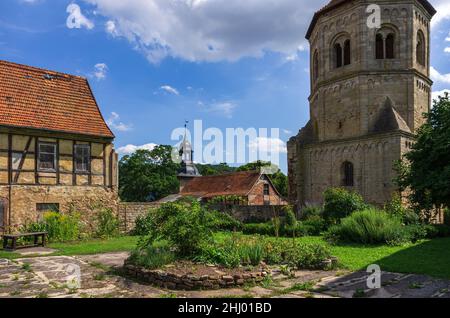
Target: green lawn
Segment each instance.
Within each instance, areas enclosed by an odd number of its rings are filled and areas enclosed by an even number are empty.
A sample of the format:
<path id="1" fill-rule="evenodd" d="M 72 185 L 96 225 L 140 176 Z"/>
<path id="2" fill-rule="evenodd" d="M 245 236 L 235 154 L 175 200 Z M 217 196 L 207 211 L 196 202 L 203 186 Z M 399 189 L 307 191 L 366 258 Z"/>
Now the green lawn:
<path id="1" fill-rule="evenodd" d="M 376 264 L 380 265 L 382 270 L 395 272 L 406 273 L 426 274 L 432 276 L 450 279 L 450 238 L 445 238 L 422 241 L 418 243 L 405 246 L 368 246 L 351 244 L 347 245 L 330 245 L 320 237 L 303 237 L 296 239 L 302 242 L 309 243 L 317 243 L 329 246 L 334 256 L 338 257 L 342 267 L 351 270 L 365 270 L 369 264 Z M 124 236 L 105 240 L 98 240 L 84 241 L 69 243 L 55 243 L 48 245 L 51 248 L 59 250 L 51 255 L 83 255 L 125 251 L 130 251 L 135 248 L 139 237 Z M 0 258 L 5 258 L 12 259 L 20 257 L 19 254 L 0 251 Z M 215 239 L 221 240 L 230 235 L 229 233 L 215 233 Z M 280 240 L 292 240 L 288 238 L 280 238 Z"/>
<path id="2" fill-rule="evenodd" d="M 378 264 L 385 271 L 404 273 L 426 274 L 432 276 L 450 279 L 450 238 L 444 238 L 422 241 L 418 243 L 405 246 L 369 246 L 352 244 L 342 245 L 331 245 L 325 241 L 320 237 L 303 237 L 296 239 L 302 242 L 309 243 L 317 243 L 327 245 L 331 250 L 332 254 L 338 258 L 342 267 L 351 270 L 365 270 L 369 264 Z M 223 233 L 218 233 L 215 238 L 220 240 L 225 238 L 229 234 Z M 280 238 L 280 240 L 293 240 L 286 238 Z"/>
<path id="3" fill-rule="evenodd" d="M 113 252 L 130 251 L 135 248 L 139 237 L 133 236 L 123 236 L 120 237 L 102 240 L 94 240 L 65 243 L 52 243 L 47 246 L 51 248 L 58 250 L 49 256 L 64 255 L 70 256 L 73 255 L 85 255 L 105 253 Z M 12 259 L 21 257 L 20 254 L 0 251 L 0 258 L 5 258 Z"/>

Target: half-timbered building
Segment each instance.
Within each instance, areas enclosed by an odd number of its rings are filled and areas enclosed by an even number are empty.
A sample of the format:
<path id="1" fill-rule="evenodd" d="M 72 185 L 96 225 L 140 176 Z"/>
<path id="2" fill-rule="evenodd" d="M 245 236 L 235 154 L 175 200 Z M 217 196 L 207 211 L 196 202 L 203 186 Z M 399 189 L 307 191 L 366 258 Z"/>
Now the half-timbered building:
<path id="1" fill-rule="evenodd" d="M 117 200 L 117 155 L 112 144 L 114 136 L 103 118 L 99 108 L 86 78 L 61 73 L 4 61 L 0 61 L 0 231 L 13 231 L 19 229 L 21 225 L 41 219 L 47 210 L 66 212 L 74 207 L 83 210 L 83 202 L 89 206 L 95 199 L 115 208 Z"/>

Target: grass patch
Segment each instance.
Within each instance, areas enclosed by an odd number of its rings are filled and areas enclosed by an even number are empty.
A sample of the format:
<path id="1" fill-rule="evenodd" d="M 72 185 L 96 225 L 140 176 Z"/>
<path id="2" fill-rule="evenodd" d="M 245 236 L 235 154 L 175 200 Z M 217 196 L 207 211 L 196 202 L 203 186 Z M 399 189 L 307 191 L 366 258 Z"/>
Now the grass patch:
<path id="1" fill-rule="evenodd" d="M 401 246 L 350 244 L 331 245 L 325 241 L 322 237 L 302 237 L 295 239 L 305 243 L 317 243 L 327 245 L 331 249 L 332 255 L 338 257 L 341 267 L 352 271 L 365 270 L 370 264 L 378 264 L 382 270 L 391 272 L 406 273 L 423 274 L 435 277 L 450 279 L 450 247 L 450 238 L 439 238 L 431 240 L 425 240 L 412 244 Z M 219 241 L 225 239 L 230 233 L 215 233 L 215 239 Z M 279 240 L 292 240 L 292 238 L 279 238 Z"/>
<path id="2" fill-rule="evenodd" d="M 94 240 L 78 242 L 68 243 L 52 243 L 47 247 L 59 250 L 55 253 L 51 256 L 60 255 L 64 255 L 68 256 L 75 255 L 88 255 L 106 253 L 127 251 L 131 251 L 135 248 L 138 241 L 139 237 L 133 236 L 124 236 L 120 237 L 112 238 L 104 240 Z"/>

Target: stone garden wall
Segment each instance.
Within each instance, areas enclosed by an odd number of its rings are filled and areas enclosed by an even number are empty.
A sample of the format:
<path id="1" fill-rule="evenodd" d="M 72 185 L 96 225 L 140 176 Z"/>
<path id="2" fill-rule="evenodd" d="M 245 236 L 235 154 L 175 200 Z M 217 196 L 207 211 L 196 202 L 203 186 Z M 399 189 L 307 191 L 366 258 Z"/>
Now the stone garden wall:
<path id="1" fill-rule="evenodd" d="M 172 290 L 209 290 L 242 286 L 246 284 L 252 284 L 260 282 L 269 274 L 265 271 L 242 273 L 231 275 L 184 275 L 169 273 L 162 270 L 147 270 L 141 267 L 130 264 L 125 264 L 124 268 L 125 274 L 136 278 L 140 281 Z"/>
<path id="2" fill-rule="evenodd" d="M 161 205 L 158 203 L 140 203 L 120 202 L 118 208 L 118 213 L 121 226 L 121 231 L 128 233 L 128 232 L 132 231 L 135 227 L 135 222 L 138 217 L 146 215 L 151 209 L 157 208 Z"/>

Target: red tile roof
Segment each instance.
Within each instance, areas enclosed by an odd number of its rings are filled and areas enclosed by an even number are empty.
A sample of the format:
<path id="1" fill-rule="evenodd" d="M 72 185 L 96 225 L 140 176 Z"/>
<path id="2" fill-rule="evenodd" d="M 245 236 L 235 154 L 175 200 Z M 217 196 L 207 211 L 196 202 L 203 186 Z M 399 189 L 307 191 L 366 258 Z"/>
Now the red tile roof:
<path id="1" fill-rule="evenodd" d="M 307 32 L 306 37 L 309 40 L 316 24 L 320 16 L 332 10 L 337 7 L 346 3 L 354 0 L 331 0 L 328 4 L 315 13 L 312 21 Z M 426 9 L 431 16 L 434 16 L 437 12 L 428 0 L 418 0 L 421 5 Z"/>
<path id="2" fill-rule="evenodd" d="M 88 83 L 87 79 L 80 77 L 4 61 L 0 61 L 0 126 L 29 128 L 63 132 L 102 137 L 114 138 L 113 134 L 105 122 Z"/>
<path id="3" fill-rule="evenodd" d="M 204 197 L 202 198 L 230 195 L 237 195 L 244 196 L 248 194 L 259 179 L 261 175 L 259 171 L 250 171 L 246 172 L 241 172 L 212 176 L 196 177 L 185 186 L 181 193 L 183 196 L 187 196 Z"/>

